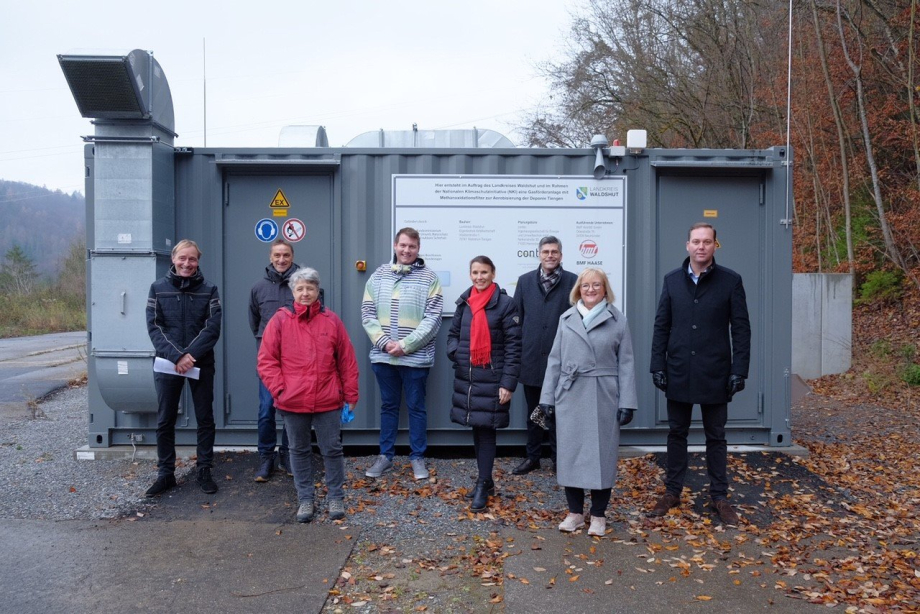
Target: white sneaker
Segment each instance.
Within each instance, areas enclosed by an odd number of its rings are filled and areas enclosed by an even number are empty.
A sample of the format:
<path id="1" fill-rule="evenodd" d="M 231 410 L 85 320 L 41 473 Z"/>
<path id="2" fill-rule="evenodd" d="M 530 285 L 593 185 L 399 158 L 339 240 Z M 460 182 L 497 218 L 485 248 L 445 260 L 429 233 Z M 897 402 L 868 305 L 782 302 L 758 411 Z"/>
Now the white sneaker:
<path id="1" fill-rule="evenodd" d="M 392 468 L 393 462 L 384 455 L 379 455 L 373 465 L 365 473 L 366 477 L 377 478 Z"/>
<path id="2" fill-rule="evenodd" d="M 590 526 L 588 530 L 588 536 L 604 536 L 606 528 L 606 517 L 599 517 L 591 516 L 590 522 Z"/>
<path id="3" fill-rule="evenodd" d="M 428 479 L 430 474 L 426 467 L 424 459 L 418 458 L 420 459 L 411 459 L 410 462 L 413 472 L 415 480 L 419 480 Z"/>
<path id="4" fill-rule="evenodd" d="M 584 523 L 584 514 L 577 514 L 569 513 L 564 520 L 558 527 L 560 531 L 567 532 L 573 532 L 583 527 Z"/>

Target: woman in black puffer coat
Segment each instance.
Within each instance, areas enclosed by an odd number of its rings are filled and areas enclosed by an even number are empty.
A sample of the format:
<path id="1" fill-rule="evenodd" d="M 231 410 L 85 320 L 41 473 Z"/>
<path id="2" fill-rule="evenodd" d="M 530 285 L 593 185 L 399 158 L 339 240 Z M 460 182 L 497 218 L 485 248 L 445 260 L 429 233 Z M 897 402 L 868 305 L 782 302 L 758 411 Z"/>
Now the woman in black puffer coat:
<path id="1" fill-rule="evenodd" d="M 470 277 L 474 285 L 460 296 L 447 340 L 448 357 L 454 365 L 454 388 L 452 399 L 451 420 L 456 423 L 472 427 L 478 468 L 478 479 L 472 495 L 471 511 L 480 511 L 486 508 L 489 495 L 495 494 L 492 473 L 496 451 L 496 431 L 509 425 L 510 400 L 519 376 L 521 356 L 521 333 L 520 320 L 514 301 L 494 283 L 495 265 L 488 256 L 477 256 L 470 261 Z"/>

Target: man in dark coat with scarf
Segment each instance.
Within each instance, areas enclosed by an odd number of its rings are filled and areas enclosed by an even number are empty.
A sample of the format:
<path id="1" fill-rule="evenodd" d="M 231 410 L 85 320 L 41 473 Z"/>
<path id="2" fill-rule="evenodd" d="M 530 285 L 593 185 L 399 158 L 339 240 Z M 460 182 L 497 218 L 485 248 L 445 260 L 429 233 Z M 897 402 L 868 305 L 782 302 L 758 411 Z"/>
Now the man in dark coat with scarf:
<path id="1" fill-rule="evenodd" d="M 522 322 L 522 355 L 527 358 L 521 365 L 520 382 L 523 386 L 527 413 L 527 457 L 511 472 L 516 475 L 524 475 L 540 467 L 541 450 L 544 437 L 548 432 L 553 468 L 556 463 L 556 448 L 555 429 L 545 431 L 530 419 L 530 414 L 539 402 L 549 354 L 555 338 L 560 316 L 570 308 L 569 295 L 577 279 L 576 274 L 562 270 L 562 242 L 554 236 L 546 236 L 539 241 L 538 252 L 540 265 L 537 269 L 524 274 L 519 277 L 513 298 Z"/>
<path id="2" fill-rule="evenodd" d="M 280 308 L 293 304 L 292 291 L 288 283 L 290 276 L 300 268 L 293 260 L 293 247 L 283 239 L 279 238 L 270 243 L 270 263 L 265 269 L 265 276 L 255 283 L 251 291 L 249 311 L 249 323 L 259 349 L 266 325 Z M 275 464 L 275 448 L 277 441 L 276 410 L 271 393 L 260 379 L 259 384 L 259 407 L 257 427 L 260 464 L 254 478 L 256 482 L 267 482 L 273 473 Z M 287 433 L 282 429 L 281 445 L 279 449 L 279 467 L 283 472 L 289 469 Z"/>
<path id="3" fill-rule="evenodd" d="M 737 525 L 739 518 L 728 501 L 727 448 L 725 433 L 728 403 L 735 394 L 743 390 L 749 367 L 751 331 L 742 279 L 736 272 L 716 264 L 714 257 L 716 246 L 716 231 L 709 223 L 696 223 L 690 229 L 686 246 L 689 256 L 682 265 L 665 276 L 654 325 L 650 368 L 655 386 L 666 393 L 669 424 L 667 451 L 666 491 L 649 514 L 662 517 L 672 508 L 679 505 L 687 468 L 687 442 L 693 404 L 700 404 L 706 440 L 706 454 L 712 506 L 724 525 Z"/>

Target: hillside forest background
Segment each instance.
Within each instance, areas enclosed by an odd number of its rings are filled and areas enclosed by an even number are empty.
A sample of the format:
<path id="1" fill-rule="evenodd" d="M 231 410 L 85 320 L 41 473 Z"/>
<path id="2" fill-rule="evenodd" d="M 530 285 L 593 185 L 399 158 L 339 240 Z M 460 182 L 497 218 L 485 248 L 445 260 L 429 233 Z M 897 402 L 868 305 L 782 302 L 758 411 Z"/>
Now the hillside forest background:
<path id="1" fill-rule="evenodd" d="M 920 83 L 918 76 L 919 0 L 795 0 L 791 3 L 778 0 L 585 0 L 574 12 L 559 53 L 536 68 L 550 85 L 550 94 L 516 126 L 526 147 L 585 147 L 595 133 L 604 133 L 611 142 L 633 128 L 647 129 L 650 148 L 763 148 L 786 144 L 787 134 L 794 153 L 794 271 L 799 272 L 841 272 L 854 274 L 854 366 L 848 374 L 814 383 L 819 388 L 829 383 L 854 395 L 881 396 L 899 394 L 920 383 L 917 344 L 920 321 Z M 83 300 L 85 247 L 82 243 L 85 204 L 81 196 L 0 180 L 0 285 L 0 336 L 85 326 Z M 44 322 L 32 321 L 44 312 L 55 314 Z M 791 28 L 791 58 L 786 46 Z"/>
<path id="2" fill-rule="evenodd" d="M 0 309 L 0 338 L 73 330 L 86 330 L 85 292 L 85 198 L 77 192 L 68 194 L 25 183 L 0 180 Z"/>

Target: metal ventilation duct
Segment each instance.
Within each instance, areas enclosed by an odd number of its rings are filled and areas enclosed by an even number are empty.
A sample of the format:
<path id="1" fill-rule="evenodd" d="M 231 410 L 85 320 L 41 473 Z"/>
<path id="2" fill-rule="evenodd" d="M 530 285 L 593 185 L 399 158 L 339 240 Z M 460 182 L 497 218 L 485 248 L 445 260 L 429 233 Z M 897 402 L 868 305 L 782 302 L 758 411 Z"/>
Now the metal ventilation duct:
<path id="1" fill-rule="evenodd" d="M 516 147 L 508 138 L 493 130 L 472 128 L 474 129 L 440 130 L 397 130 L 387 131 L 383 130 L 366 132 L 355 137 L 347 143 L 346 147 L 357 148 L 512 148 Z"/>
<path id="2" fill-rule="evenodd" d="M 120 120 L 125 119 L 148 120 L 162 130 L 175 137 L 175 125 L 173 105 L 170 90 L 163 71 L 151 52 L 137 49 L 121 55 L 84 54 L 58 54 L 58 59 L 82 117 L 106 120 Z"/>
<path id="3" fill-rule="evenodd" d="M 290 125 L 282 128 L 279 135 L 278 146 L 283 148 L 304 147 L 328 147 L 328 138 L 324 127 L 319 125 Z"/>

